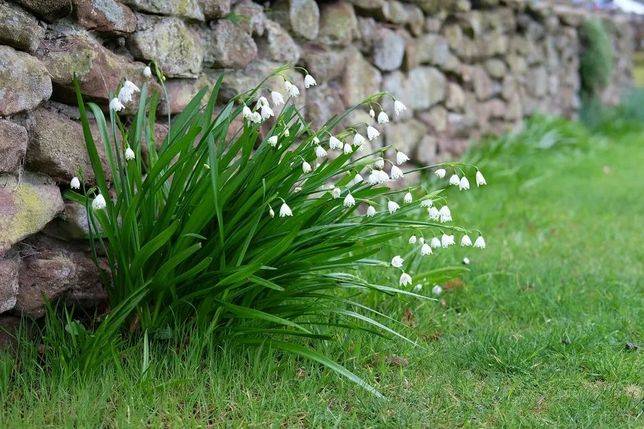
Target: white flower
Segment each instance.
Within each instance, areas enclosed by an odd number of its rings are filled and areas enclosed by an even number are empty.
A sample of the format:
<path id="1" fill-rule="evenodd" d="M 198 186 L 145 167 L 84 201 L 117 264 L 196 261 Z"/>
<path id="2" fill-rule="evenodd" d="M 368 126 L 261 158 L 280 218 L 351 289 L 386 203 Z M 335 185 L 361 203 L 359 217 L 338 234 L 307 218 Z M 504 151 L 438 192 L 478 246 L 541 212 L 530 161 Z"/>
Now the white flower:
<path id="1" fill-rule="evenodd" d="M 289 137 L 290 135 L 290 131 L 288 128 L 283 131 L 283 135 L 286 137 Z"/>
<path id="2" fill-rule="evenodd" d="M 470 184 L 468 179 L 464 176 L 460 179 L 459 186 L 459 190 L 469 190 L 470 188 Z"/>
<path id="3" fill-rule="evenodd" d="M 265 106 L 269 106 L 268 101 L 265 96 L 261 96 L 257 101 L 254 108 L 257 110 Z"/>
<path id="4" fill-rule="evenodd" d="M 143 76 L 146 78 L 150 78 L 152 75 L 151 67 L 147 66 L 143 69 Z"/>
<path id="5" fill-rule="evenodd" d="M 339 139 L 334 136 L 331 136 L 329 139 L 329 145 L 330 149 L 335 150 L 340 150 L 343 148 L 343 144 Z"/>
<path id="6" fill-rule="evenodd" d="M 413 291 L 413 292 L 418 293 L 421 291 L 422 291 L 423 286 L 420 284 L 418 284 L 414 286 Z"/>
<path id="7" fill-rule="evenodd" d="M 430 245 L 426 243 L 421 246 L 421 255 L 424 256 L 431 255 L 432 253 L 432 249 Z"/>
<path id="8" fill-rule="evenodd" d="M 280 92 L 276 91 L 272 91 L 271 94 L 271 98 L 273 103 L 276 107 L 282 105 L 286 104 L 285 103 L 283 96 Z"/>
<path id="9" fill-rule="evenodd" d="M 477 170 L 476 175 L 476 182 L 477 186 L 487 185 L 487 183 L 483 175 L 480 171 Z"/>
<path id="10" fill-rule="evenodd" d="M 447 205 L 445 205 L 439 210 L 440 222 L 444 223 L 452 221 L 451 211 Z"/>
<path id="11" fill-rule="evenodd" d="M 119 92 L 118 97 L 119 101 L 124 104 L 130 102 L 134 93 L 136 92 L 140 92 L 140 90 L 135 84 L 128 80 L 125 81 Z"/>
<path id="12" fill-rule="evenodd" d="M 436 237 L 433 237 L 430 242 L 430 246 L 433 248 L 440 248 L 442 247 L 440 239 Z"/>
<path id="13" fill-rule="evenodd" d="M 366 143 L 366 139 L 359 133 L 356 133 L 353 138 L 353 145 L 359 147 Z"/>
<path id="14" fill-rule="evenodd" d="M 446 170 L 442 168 L 438 169 L 433 173 L 439 178 L 444 178 L 446 175 Z"/>
<path id="15" fill-rule="evenodd" d="M 311 166 L 308 162 L 304 161 L 302 164 L 302 169 L 303 173 L 308 173 L 312 171 L 312 167 Z"/>
<path id="16" fill-rule="evenodd" d="M 92 208 L 95 210 L 100 210 L 105 208 L 106 206 L 106 201 L 102 194 L 99 194 L 93 199 L 92 204 Z"/>
<path id="17" fill-rule="evenodd" d="M 408 243 L 411 244 L 415 244 L 417 241 L 417 237 L 414 235 L 413 235 L 409 238 Z"/>
<path id="18" fill-rule="evenodd" d="M 408 161 L 409 161 L 410 158 L 404 153 L 400 151 L 396 151 L 396 162 L 399 166 L 400 165 Z"/>
<path id="19" fill-rule="evenodd" d="M 339 198 L 341 195 L 341 191 L 338 187 L 334 187 L 331 192 L 333 198 Z"/>
<path id="20" fill-rule="evenodd" d="M 349 207 L 353 207 L 355 204 L 355 200 L 353 196 L 349 193 L 345 196 L 343 203 L 343 206 L 348 208 Z"/>
<path id="21" fill-rule="evenodd" d="M 396 116 L 397 116 L 402 112 L 406 110 L 407 108 L 401 101 L 397 100 L 395 100 L 394 103 L 394 111 Z"/>
<path id="22" fill-rule="evenodd" d="M 378 114 L 377 121 L 380 124 L 385 124 L 389 122 L 389 118 L 386 112 L 382 111 Z"/>
<path id="23" fill-rule="evenodd" d="M 274 135 L 270 137 L 269 136 L 268 140 L 267 140 L 270 146 L 275 147 L 277 144 L 278 140 L 278 136 Z"/>
<path id="24" fill-rule="evenodd" d="M 289 206 L 284 202 L 281 206 L 279 212 L 279 217 L 283 217 L 292 216 L 292 212 Z"/>
<path id="25" fill-rule="evenodd" d="M 380 134 L 380 133 L 377 129 L 370 125 L 367 128 L 367 137 L 369 141 L 371 141 L 378 137 Z"/>
<path id="26" fill-rule="evenodd" d="M 425 239 L 422 237 L 421 236 L 418 240 L 418 241 L 421 245 L 424 244 L 425 244 Z"/>
<path id="27" fill-rule="evenodd" d="M 347 143 L 345 143 L 343 149 L 344 154 L 348 154 L 352 153 L 353 150 L 351 146 Z"/>
<path id="28" fill-rule="evenodd" d="M 407 286 L 412 284 L 412 279 L 410 275 L 406 273 L 403 272 L 400 277 L 399 281 L 399 285 L 402 286 Z"/>
<path id="29" fill-rule="evenodd" d="M 412 194 L 409 192 L 407 192 L 404 196 L 403 200 L 405 204 L 409 204 L 412 203 L 413 199 Z"/>
<path id="30" fill-rule="evenodd" d="M 375 208 L 373 206 L 369 205 L 368 209 L 367 207 L 366 215 L 367 217 L 371 217 L 375 216 L 376 212 Z"/>
<path id="31" fill-rule="evenodd" d="M 274 116 L 274 113 L 272 109 L 271 109 L 268 105 L 268 104 L 261 107 L 261 118 L 264 120 L 266 120 L 272 116 Z"/>
<path id="32" fill-rule="evenodd" d="M 404 262 L 404 259 L 399 255 L 397 255 L 392 258 L 391 263 L 392 267 L 399 268 L 401 268 Z"/>
<path id="33" fill-rule="evenodd" d="M 466 247 L 472 246 L 472 242 L 470 238 L 466 233 L 461 239 L 460 244 L 461 246 Z"/>
<path id="34" fill-rule="evenodd" d="M 118 98 L 114 98 L 110 101 L 109 106 L 109 108 L 111 111 L 118 112 L 122 110 L 125 107 Z"/>
<path id="35" fill-rule="evenodd" d="M 354 185 L 360 183 L 364 180 L 362 176 L 358 173 L 357 173 L 352 180 L 352 185 Z"/>
<path id="36" fill-rule="evenodd" d="M 315 149 L 315 153 L 317 158 L 323 158 L 327 156 L 327 152 L 322 146 L 318 145 L 316 145 Z"/>
<path id="37" fill-rule="evenodd" d="M 460 184 L 460 179 L 458 175 L 457 174 L 453 174 L 449 179 L 449 184 L 455 186 L 459 186 Z"/>
<path id="38" fill-rule="evenodd" d="M 445 248 L 455 244 L 454 236 L 453 235 L 443 234 L 441 237 L 441 246 Z"/>
<path id="39" fill-rule="evenodd" d="M 124 155 L 126 160 L 134 160 L 135 158 L 135 154 L 133 150 L 128 146 L 125 151 L 125 153 Z"/>
<path id="40" fill-rule="evenodd" d="M 271 208 L 273 207 L 269 207 L 269 215 L 272 219 L 273 218 L 275 217 L 275 213 L 273 209 Z"/>
<path id="41" fill-rule="evenodd" d="M 285 81 L 284 86 L 286 90 L 287 93 L 292 97 L 297 97 L 301 94 L 297 86 L 286 80 Z"/>
<path id="42" fill-rule="evenodd" d="M 80 181 L 78 177 L 73 177 L 70 182 L 70 185 L 71 189 L 80 189 L 81 183 L 80 185 Z"/>
<path id="43" fill-rule="evenodd" d="M 242 113 L 243 117 L 248 120 L 251 120 L 253 113 L 249 107 L 245 105 L 243 106 Z"/>
<path id="44" fill-rule="evenodd" d="M 260 123 L 262 122 L 262 118 L 260 113 L 258 112 L 253 112 L 250 118 L 251 121 L 255 123 Z"/>
<path id="45" fill-rule="evenodd" d="M 440 217 L 440 215 L 439 210 L 435 207 L 431 207 L 428 209 L 428 213 L 430 220 L 438 221 Z"/>
<path id="46" fill-rule="evenodd" d="M 320 141 L 318 137 L 316 136 L 314 136 L 312 140 L 314 144 L 319 145 L 320 143 Z"/>
<path id="47" fill-rule="evenodd" d="M 307 74 L 304 79 L 304 85 L 307 89 L 311 87 L 312 86 L 316 86 L 317 84 L 316 80 L 309 74 Z"/>
<path id="48" fill-rule="evenodd" d="M 432 289 L 432 293 L 437 296 L 441 294 L 443 291 L 442 287 L 438 285 L 435 285 Z"/>
<path id="49" fill-rule="evenodd" d="M 375 112 L 372 107 L 371 109 L 370 107 L 369 116 L 370 114 L 371 118 L 374 118 L 375 116 Z"/>
<path id="50" fill-rule="evenodd" d="M 376 159 L 373 164 L 376 169 L 383 169 L 385 164 L 384 158 L 380 157 Z"/>
<path id="51" fill-rule="evenodd" d="M 373 185 L 385 183 L 389 181 L 389 177 L 385 171 L 374 169 L 371 173 L 368 178 L 368 182 Z"/>
<path id="52" fill-rule="evenodd" d="M 474 247 L 477 248 L 483 249 L 486 247 L 486 243 L 483 237 L 479 235 L 475 241 L 474 243 Z"/>
<path id="53" fill-rule="evenodd" d="M 429 208 L 432 207 L 433 203 L 434 202 L 430 199 L 423 199 L 420 204 L 422 208 L 423 207 Z"/>
<path id="54" fill-rule="evenodd" d="M 470 263 L 470 262 L 469 258 L 465 257 L 464 257 L 462 261 L 464 265 L 469 265 Z"/>
<path id="55" fill-rule="evenodd" d="M 396 202 L 389 200 L 387 204 L 388 210 L 390 214 L 394 214 L 400 207 Z"/>
<path id="56" fill-rule="evenodd" d="M 391 179 L 396 180 L 400 179 L 404 177 L 404 174 L 400 168 L 394 165 L 391 168 L 390 173 Z"/>

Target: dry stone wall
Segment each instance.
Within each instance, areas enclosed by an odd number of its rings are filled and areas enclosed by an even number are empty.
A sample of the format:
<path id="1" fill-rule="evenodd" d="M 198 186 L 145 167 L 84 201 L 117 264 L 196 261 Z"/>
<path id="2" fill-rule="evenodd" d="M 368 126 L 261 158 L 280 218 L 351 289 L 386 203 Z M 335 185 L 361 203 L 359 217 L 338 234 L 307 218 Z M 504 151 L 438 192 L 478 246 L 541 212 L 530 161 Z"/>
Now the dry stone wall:
<path id="1" fill-rule="evenodd" d="M 61 193 L 80 168 L 92 180 L 72 91 L 72 79 L 75 73 L 86 96 L 103 105 L 124 77 L 141 84 L 143 67 L 153 61 L 165 72 L 169 103 L 162 103 L 161 114 L 178 114 L 197 91 L 225 73 L 221 101 L 254 85 L 282 63 L 302 64 L 321 84 L 305 92 L 301 102 L 307 116 L 316 126 L 380 89 L 391 92 L 409 107 L 400 121 L 388 127 L 381 144 L 395 144 L 421 163 L 431 163 L 460 153 L 471 139 L 485 133 L 507 131 L 535 112 L 573 116 L 579 108 L 579 57 L 582 49 L 577 30 L 587 15 L 572 8 L 522 0 L 357 0 L 343 1 L 281 0 L 264 3 L 245 0 L 0 0 L 0 319 L 11 322 L 20 313 L 36 317 L 42 315 L 43 296 L 96 304 L 104 299 L 97 270 L 87 256 L 87 219 L 81 206 L 63 200 Z M 615 75 L 604 97 L 613 103 L 630 81 L 633 33 L 625 17 L 605 16 L 618 53 Z M 293 82 L 302 87 L 302 75 L 293 75 Z M 367 113 L 358 111 L 352 120 L 364 118 Z M 158 124 L 160 137 L 165 126 Z"/>

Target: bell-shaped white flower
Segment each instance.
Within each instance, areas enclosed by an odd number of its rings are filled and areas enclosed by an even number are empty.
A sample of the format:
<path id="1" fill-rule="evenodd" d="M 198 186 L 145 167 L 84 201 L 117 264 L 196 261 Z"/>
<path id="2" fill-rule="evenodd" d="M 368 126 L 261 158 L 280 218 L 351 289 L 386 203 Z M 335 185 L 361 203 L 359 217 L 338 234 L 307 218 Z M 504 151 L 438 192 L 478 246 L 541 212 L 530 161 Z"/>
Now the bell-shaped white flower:
<path id="1" fill-rule="evenodd" d="M 133 150 L 128 146 L 125 151 L 125 153 L 124 155 L 126 160 L 130 161 L 135 159 L 135 154 Z"/>
<path id="2" fill-rule="evenodd" d="M 407 286 L 412 284 L 412 279 L 410 275 L 404 272 L 400 275 L 399 284 L 401 286 Z"/>
<path id="3" fill-rule="evenodd" d="M 441 246 L 445 248 L 455 244 L 455 240 L 453 235 L 443 234 L 441 237 Z"/>
<path id="4" fill-rule="evenodd" d="M 373 108 L 370 108 L 369 113 L 369 114 L 371 118 L 375 118 L 375 112 Z"/>
<path id="5" fill-rule="evenodd" d="M 118 96 L 119 101 L 124 104 L 125 104 L 131 101 L 134 93 L 136 92 L 140 92 L 140 90 L 132 81 L 126 80 L 120 90 Z"/>
<path id="6" fill-rule="evenodd" d="M 433 203 L 434 202 L 430 199 L 423 199 L 420 204 L 422 208 L 423 207 L 428 208 L 432 207 Z"/>
<path id="7" fill-rule="evenodd" d="M 345 143 L 343 147 L 343 150 L 344 154 L 351 154 L 353 151 L 352 146 L 347 143 Z"/>
<path id="8" fill-rule="evenodd" d="M 437 296 L 441 295 L 443 291 L 442 287 L 438 285 L 435 285 L 432 289 L 432 293 Z"/>
<path id="9" fill-rule="evenodd" d="M 269 145 L 273 147 L 274 147 L 277 145 L 278 141 L 278 137 L 277 135 L 273 135 L 267 139 Z"/>
<path id="10" fill-rule="evenodd" d="M 273 111 L 268 105 L 265 105 L 261 107 L 261 111 L 260 112 L 262 120 L 266 120 L 271 117 L 274 116 L 274 112 Z"/>
<path id="11" fill-rule="evenodd" d="M 288 217 L 292 216 L 292 211 L 290 207 L 284 202 L 281 206 L 279 212 L 279 217 Z"/>
<path id="12" fill-rule="evenodd" d="M 370 125 L 367 128 L 367 137 L 369 141 L 373 141 L 375 139 L 380 136 L 380 132 L 374 127 Z"/>
<path id="13" fill-rule="evenodd" d="M 413 199 L 412 193 L 408 192 L 404 195 L 403 201 L 405 204 L 409 204 L 412 203 Z"/>
<path id="14" fill-rule="evenodd" d="M 275 217 L 275 213 L 273 209 L 269 205 L 269 215 L 272 219 L 273 218 Z"/>
<path id="15" fill-rule="evenodd" d="M 252 120 L 253 113 L 249 107 L 245 105 L 243 106 L 242 113 L 243 117 L 247 120 Z"/>
<path id="16" fill-rule="evenodd" d="M 374 169 L 368 177 L 368 182 L 373 185 L 377 184 L 381 184 L 385 183 L 389 181 L 389 177 L 385 171 L 381 170 Z"/>
<path id="17" fill-rule="evenodd" d="M 334 136 L 331 136 L 329 139 L 329 145 L 330 149 L 335 150 L 341 150 L 343 147 L 343 143 L 339 139 Z"/>
<path id="18" fill-rule="evenodd" d="M 438 169 L 433 173 L 439 178 L 444 178 L 446 175 L 446 170 L 442 168 Z"/>
<path id="19" fill-rule="evenodd" d="M 470 259 L 466 257 L 464 257 L 462 261 L 464 265 L 469 265 L 470 263 Z"/>
<path id="20" fill-rule="evenodd" d="M 470 184 L 468 179 L 464 176 L 460 179 L 459 186 L 459 190 L 469 190 L 470 188 Z"/>
<path id="21" fill-rule="evenodd" d="M 289 137 L 290 135 L 290 131 L 287 127 L 287 129 L 284 129 L 283 134 L 285 137 Z"/>
<path id="22" fill-rule="evenodd" d="M 390 174 L 391 179 L 396 180 L 400 179 L 404 177 L 404 173 L 403 172 L 400 168 L 395 165 L 394 165 L 391 167 Z"/>
<path id="23" fill-rule="evenodd" d="M 366 211 L 366 216 L 368 217 L 372 217 L 376 215 L 376 209 L 372 206 L 370 204 Z"/>
<path id="24" fill-rule="evenodd" d="M 441 240 L 437 237 L 433 237 L 430 241 L 430 246 L 433 248 L 440 248 L 442 247 Z"/>
<path id="25" fill-rule="evenodd" d="M 396 202 L 389 200 L 387 204 L 387 207 L 390 214 L 394 214 L 400 207 Z"/>
<path id="26" fill-rule="evenodd" d="M 355 204 L 355 200 L 351 193 L 348 193 L 345 197 L 343 202 L 343 206 L 348 208 L 349 207 L 353 207 Z"/>
<path id="27" fill-rule="evenodd" d="M 361 147 L 365 142 L 366 144 L 366 139 L 359 133 L 357 131 L 353 138 L 353 145 L 359 147 Z"/>
<path id="28" fill-rule="evenodd" d="M 410 237 L 408 241 L 409 244 L 416 244 L 417 242 L 417 237 L 414 235 L 410 236 Z"/>
<path id="29" fill-rule="evenodd" d="M 143 70 L 143 72 L 142 73 L 145 78 L 151 78 L 152 76 L 152 72 L 150 67 L 148 66 L 146 66 Z"/>
<path id="30" fill-rule="evenodd" d="M 404 260 L 400 255 L 397 255 L 392 258 L 391 263 L 392 267 L 399 268 L 400 268 L 403 266 Z"/>
<path id="31" fill-rule="evenodd" d="M 410 158 L 404 153 L 400 151 L 396 151 L 396 162 L 399 166 L 400 165 L 408 161 L 409 161 Z"/>
<path id="32" fill-rule="evenodd" d="M 460 244 L 461 246 L 466 247 L 472 246 L 472 242 L 470 238 L 466 233 L 461 239 Z"/>
<path id="33" fill-rule="evenodd" d="M 119 112 L 125 107 L 118 98 L 114 98 L 110 101 L 109 106 L 110 111 Z"/>
<path id="34" fill-rule="evenodd" d="M 452 218 L 451 211 L 447 205 L 443 206 L 439 211 L 440 222 L 444 223 L 452 221 Z"/>
<path id="35" fill-rule="evenodd" d="M 316 86 L 317 84 L 316 80 L 309 74 L 307 74 L 304 78 L 304 85 L 307 89 L 311 87 L 312 86 Z"/>
<path id="36" fill-rule="evenodd" d="M 380 170 L 384 168 L 385 162 L 383 158 L 381 157 L 380 157 L 375 160 L 373 165 L 375 169 L 380 169 Z"/>
<path id="37" fill-rule="evenodd" d="M 260 109 L 265 106 L 269 106 L 269 104 L 267 98 L 263 96 L 260 96 L 255 105 L 254 109 L 256 110 Z"/>
<path id="38" fill-rule="evenodd" d="M 453 174 L 449 179 L 449 184 L 453 186 L 459 186 L 460 184 L 460 179 L 458 175 L 457 174 Z"/>
<path id="39" fill-rule="evenodd" d="M 407 107 L 400 101 L 396 99 L 394 102 L 394 111 L 396 116 L 399 116 L 400 114 L 401 113 L 407 109 Z"/>
<path id="40" fill-rule="evenodd" d="M 258 124 L 262 122 L 262 118 L 260 112 L 252 112 L 251 116 L 250 117 L 250 121 Z"/>
<path id="41" fill-rule="evenodd" d="M 320 143 L 320 141 L 318 137 L 316 136 L 314 136 L 312 140 L 314 144 L 319 145 Z"/>
<path id="42" fill-rule="evenodd" d="M 380 124 L 385 124 L 389 122 L 389 118 L 386 112 L 382 111 L 378 114 L 377 121 Z"/>
<path id="43" fill-rule="evenodd" d="M 70 182 L 70 188 L 73 189 L 80 189 L 81 183 L 80 185 L 80 181 L 78 177 L 73 177 Z"/>
<path id="44" fill-rule="evenodd" d="M 341 195 L 341 189 L 337 187 L 334 187 L 331 192 L 332 197 L 335 199 L 339 198 Z"/>
<path id="45" fill-rule="evenodd" d="M 317 158 L 323 158 L 327 156 L 327 152 L 322 146 L 318 145 L 316 145 L 315 149 L 315 153 Z"/>
<path id="46" fill-rule="evenodd" d="M 486 247 L 486 243 L 484 239 L 480 234 L 475 241 L 473 245 L 476 248 L 484 249 Z"/>
<path id="47" fill-rule="evenodd" d="M 420 284 L 418 284 L 414 286 L 413 291 L 414 293 L 418 293 L 422 291 L 423 286 Z"/>
<path id="48" fill-rule="evenodd" d="M 352 185 L 355 185 L 360 183 L 363 182 L 364 179 L 363 178 L 359 173 L 356 173 L 356 174 L 352 180 L 351 181 Z"/>
<path id="49" fill-rule="evenodd" d="M 437 221 L 440 219 L 440 215 L 439 210 L 435 207 L 430 207 L 428 210 L 429 219 L 432 220 Z"/>
<path id="50" fill-rule="evenodd" d="M 477 170 L 475 180 L 476 178 L 476 182 L 477 186 L 480 186 L 487 185 L 487 184 L 486 180 L 481 172 Z"/>
<path id="51" fill-rule="evenodd" d="M 285 102 L 283 96 L 280 92 L 276 91 L 272 91 L 271 93 L 271 97 L 272 101 L 275 106 L 280 106 L 285 104 Z"/>
<path id="52" fill-rule="evenodd" d="M 424 256 L 430 255 L 433 253 L 432 250 L 431 246 L 428 244 L 426 243 L 421 246 L 421 255 Z"/>
<path id="53" fill-rule="evenodd" d="M 425 242 L 425 241 L 424 237 L 420 237 L 418 240 L 418 241 L 421 245 L 426 243 Z"/>
<path id="54" fill-rule="evenodd" d="M 302 170 L 304 174 L 308 173 L 312 171 L 312 167 L 311 166 L 308 162 L 304 161 L 302 164 Z"/>
<path id="55" fill-rule="evenodd" d="M 297 86 L 293 84 L 289 81 L 285 80 L 284 86 L 286 91 L 289 96 L 293 97 L 297 97 L 301 94 Z"/>
<path id="56" fill-rule="evenodd" d="M 92 208 L 95 210 L 100 210 L 106 208 L 106 201 L 102 194 L 98 194 L 92 201 Z"/>

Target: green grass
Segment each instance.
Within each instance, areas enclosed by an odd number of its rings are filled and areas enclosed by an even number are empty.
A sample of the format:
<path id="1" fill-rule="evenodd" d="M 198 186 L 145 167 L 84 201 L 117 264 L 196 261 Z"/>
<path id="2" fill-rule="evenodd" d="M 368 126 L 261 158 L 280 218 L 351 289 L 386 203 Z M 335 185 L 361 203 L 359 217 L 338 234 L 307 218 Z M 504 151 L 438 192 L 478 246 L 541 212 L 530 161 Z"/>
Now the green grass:
<path id="1" fill-rule="evenodd" d="M 122 368 L 109 367 L 102 373 L 66 378 L 56 375 L 45 376 L 28 361 L 14 378 L 0 377 L 0 427 L 162 427 L 248 426 L 253 427 L 456 427 L 642 427 L 643 365 L 640 351 L 626 351 L 626 343 L 642 344 L 644 208 L 644 134 L 632 133 L 592 139 L 594 144 L 561 150 L 509 151 L 495 158 L 485 171 L 489 187 L 468 192 L 451 192 L 450 203 L 456 221 L 478 226 L 485 234 L 488 247 L 485 251 L 450 249 L 431 256 L 454 262 L 469 256 L 471 270 L 435 303 L 394 299 L 378 304 L 414 325 L 403 331 L 418 339 L 420 347 L 367 335 L 341 337 L 341 345 L 329 344 L 326 352 L 370 383 L 389 398 L 383 401 L 316 364 L 282 353 L 228 346 L 214 347 L 204 360 L 195 355 L 189 341 L 153 345 L 146 359 L 140 343 L 125 352 Z M 8 356 L 0 360 L 0 374 L 7 373 L 16 362 Z M 142 377 L 142 364 L 149 367 Z"/>

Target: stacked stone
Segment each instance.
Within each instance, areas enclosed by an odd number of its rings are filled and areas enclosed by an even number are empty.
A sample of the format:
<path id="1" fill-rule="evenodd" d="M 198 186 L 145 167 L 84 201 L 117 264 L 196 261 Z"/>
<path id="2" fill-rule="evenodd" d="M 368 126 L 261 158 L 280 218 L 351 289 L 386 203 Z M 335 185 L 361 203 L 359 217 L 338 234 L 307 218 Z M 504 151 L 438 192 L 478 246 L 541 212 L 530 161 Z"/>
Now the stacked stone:
<path id="1" fill-rule="evenodd" d="M 469 140 L 484 133 L 505 131 L 536 111 L 573 116 L 579 106 L 579 45 L 577 30 L 586 15 L 571 8 L 533 5 L 525 0 L 354 0 L 318 2 L 311 0 L 276 0 L 267 7 L 248 0 L 0 0 L 0 319 L 20 315 L 42 316 L 42 294 L 50 299 L 62 297 L 80 302 L 97 302 L 103 299 L 98 271 L 87 256 L 87 221 L 83 207 L 62 200 L 61 191 L 80 170 L 90 184 L 93 179 L 85 148 L 71 81 L 75 74 L 86 97 L 105 107 L 117 85 L 126 77 L 141 86 L 144 65 L 155 62 L 167 77 L 168 102 L 161 102 L 161 113 L 172 115 L 181 111 L 193 95 L 224 73 L 221 102 L 253 86 L 282 63 L 304 65 L 321 85 L 303 92 L 300 101 L 308 119 L 316 126 L 377 91 L 389 91 L 409 107 L 400 120 L 388 128 L 381 144 L 395 145 L 421 163 L 432 163 L 463 152 Z M 634 35 L 617 17 L 609 17 L 617 51 L 616 76 L 606 98 L 612 99 L 629 83 Z M 370 121 L 366 112 L 355 112 L 350 122 Z M 302 74 L 292 73 L 291 80 L 302 88 Z M 283 85 L 277 77 L 267 83 L 281 90 Z M 391 100 L 383 105 L 391 113 Z"/>

